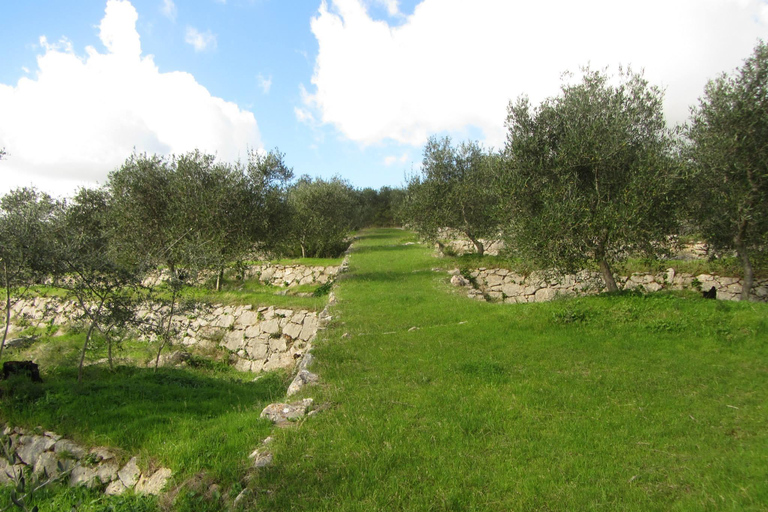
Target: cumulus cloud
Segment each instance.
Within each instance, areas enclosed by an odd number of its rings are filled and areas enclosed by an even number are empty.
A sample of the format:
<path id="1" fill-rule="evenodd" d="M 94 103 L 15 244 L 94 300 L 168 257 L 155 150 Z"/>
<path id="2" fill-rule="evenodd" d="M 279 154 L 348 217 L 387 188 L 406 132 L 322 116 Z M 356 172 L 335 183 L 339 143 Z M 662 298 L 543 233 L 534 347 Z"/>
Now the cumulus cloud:
<path id="1" fill-rule="evenodd" d="M 189 26 L 186 31 L 185 42 L 193 46 L 196 52 L 201 52 L 210 49 L 215 49 L 217 45 L 217 40 L 215 35 L 209 30 L 203 33 L 199 32 L 195 27 Z"/>
<path id="2" fill-rule="evenodd" d="M 161 11 L 166 17 L 172 21 L 176 21 L 177 12 L 177 8 L 173 0 L 163 0 L 163 5 L 162 3 Z"/>
<path id="3" fill-rule="evenodd" d="M 324 0 L 310 26 L 320 46 L 311 83 L 315 89 L 304 98 L 304 105 L 321 122 L 335 126 L 345 137 L 367 145 L 387 140 L 419 146 L 434 132 L 466 132 L 473 127 L 483 131 L 487 145 L 502 146 L 507 103 L 526 93 L 534 104 L 559 92 L 561 73 L 589 64 L 594 68 L 609 66 L 614 73 L 621 64 L 645 70 L 646 79 L 666 89 L 666 114 L 671 123 L 687 120 L 689 106 L 702 94 L 706 80 L 738 66 L 749 55 L 759 37 L 768 38 L 766 3 L 762 0 L 648 0 L 642 4 L 604 0 L 529 2 L 502 0 L 424 0 L 397 26 L 370 17 L 364 0 Z"/>
<path id="4" fill-rule="evenodd" d="M 69 193 L 75 185 L 105 180 L 108 172 L 120 165 L 133 151 L 168 154 L 198 149 L 216 153 L 223 159 L 236 159 L 249 147 L 261 147 L 257 123 L 252 113 L 241 110 L 235 104 L 213 96 L 189 74 L 184 72 L 160 73 L 151 56 L 142 56 L 140 38 L 135 26 L 138 16 L 129 1 L 109 0 L 99 28 L 99 36 L 106 49 L 105 54 L 87 46 L 84 57 L 77 55 L 68 41 L 52 44 L 41 38 L 44 53 L 38 56 L 36 76 L 20 78 L 15 86 L 0 84 L 0 147 L 6 147 L 9 156 L 0 163 L 0 186 L 7 189 L 32 182 L 57 193 Z"/>

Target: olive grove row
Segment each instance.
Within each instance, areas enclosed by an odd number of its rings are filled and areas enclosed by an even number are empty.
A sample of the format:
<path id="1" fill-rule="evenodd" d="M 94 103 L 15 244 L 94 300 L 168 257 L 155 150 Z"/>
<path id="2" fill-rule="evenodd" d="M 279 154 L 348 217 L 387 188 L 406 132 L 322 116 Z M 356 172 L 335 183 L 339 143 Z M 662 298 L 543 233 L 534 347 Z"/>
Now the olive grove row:
<path id="1" fill-rule="evenodd" d="M 171 319 L 177 311 L 182 286 L 197 281 L 196 274 L 214 275 L 217 289 L 226 268 L 236 267 L 244 274 L 244 261 L 279 256 L 337 257 L 347 248 L 349 232 L 367 225 L 392 225 L 393 206 L 402 191 L 386 188 L 357 190 L 339 178 L 324 180 L 302 176 L 294 181 L 292 170 L 285 165 L 283 155 L 277 149 L 268 153 L 251 151 L 246 162 L 233 164 L 217 161 L 215 157 L 198 151 L 168 158 L 136 153 L 110 174 L 104 187 L 80 189 L 73 198 L 60 201 L 29 187 L 12 191 L 0 199 L 0 270 L 4 293 L 4 329 L 0 352 L 2 358 L 13 304 L 27 296 L 31 286 L 52 282 L 79 306 L 80 316 L 87 330 L 80 363 L 94 332 L 108 339 L 124 332 L 139 304 L 150 302 L 163 306 L 165 320 L 150 327 L 162 342 L 157 356 L 171 337 Z M 147 286 L 146 277 L 161 268 L 168 269 L 169 282 Z"/>
<path id="2" fill-rule="evenodd" d="M 759 41 L 752 54 L 732 75 L 723 74 L 708 83 L 687 124 L 669 129 L 663 115 L 663 91 L 631 70 L 621 70 L 617 76 L 584 68 L 578 82 L 566 81 L 559 94 L 533 107 L 525 96 L 508 105 L 506 146 L 499 152 L 490 151 L 471 141 L 454 146 L 448 138 L 431 138 L 425 148 L 421 174 L 410 177 L 403 212 L 409 223 L 427 239 L 437 240 L 442 228 L 452 228 L 466 234 L 481 255 L 484 249 L 481 239 L 505 239 L 507 249 L 539 267 L 568 273 L 582 269 L 590 261 L 598 267 L 609 292 L 617 289 L 611 266 L 631 255 L 657 256 L 666 252 L 678 233 L 702 236 L 714 251 L 735 251 L 742 263 L 744 276 L 742 299 L 749 297 L 756 262 L 764 261 L 768 244 L 768 44 Z"/>

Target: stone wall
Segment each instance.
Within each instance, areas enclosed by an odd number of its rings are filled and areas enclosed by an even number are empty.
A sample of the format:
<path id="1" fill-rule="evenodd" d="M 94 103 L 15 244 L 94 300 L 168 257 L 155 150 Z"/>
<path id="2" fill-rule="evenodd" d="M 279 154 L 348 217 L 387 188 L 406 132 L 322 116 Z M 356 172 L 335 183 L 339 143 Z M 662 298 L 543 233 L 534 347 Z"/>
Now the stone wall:
<path id="1" fill-rule="evenodd" d="M 10 439 L 10 453 L 15 454 L 15 464 L 10 464 L 6 457 L 0 457 L 0 485 L 15 483 L 25 472 L 32 475 L 31 484 L 51 478 L 63 480 L 73 487 L 78 485 L 105 488 L 105 494 L 120 495 L 129 489 L 138 494 L 159 494 L 173 473 L 170 469 L 162 468 L 144 474 L 138 466 L 136 456 L 124 464 L 120 464 L 115 454 L 105 447 L 97 447 L 89 449 L 52 432 L 31 432 L 19 427 L 5 427 L 2 434 Z"/>
<path id="2" fill-rule="evenodd" d="M 246 278 L 258 278 L 262 283 L 277 286 L 289 287 L 307 284 L 324 284 L 333 279 L 339 273 L 339 266 L 329 266 L 327 267 L 319 266 L 289 265 L 267 264 L 250 266 L 246 271 Z"/>
<path id="3" fill-rule="evenodd" d="M 509 303 L 544 302 L 560 296 L 595 294 L 603 290 L 603 282 L 599 273 L 586 271 L 554 278 L 539 272 L 534 272 L 526 276 L 504 269 L 480 268 L 471 272 L 468 279 L 461 275 L 459 268 L 451 271 L 451 283 L 455 286 L 467 287 L 469 298 Z M 617 285 L 622 289 L 640 289 L 646 292 L 652 292 L 664 289 L 681 290 L 687 289 L 708 290 L 714 286 L 717 291 L 717 298 L 725 300 L 738 300 L 742 290 L 741 278 L 724 277 L 707 274 L 695 276 L 684 273 L 678 273 L 670 267 L 663 274 L 637 273 L 627 277 L 617 277 Z M 755 281 L 751 294 L 753 300 L 768 301 L 768 280 Z"/>
<path id="4" fill-rule="evenodd" d="M 193 309 L 174 315 L 171 323 L 176 342 L 188 347 L 197 346 L 205 347 L 220 346 L 231 352 L 231 361 L 239 370 L 256 372 L 289 367 L 305 352 L 317 333 L 321 322 L 316 312 L 267 307 L 211 305 L 198 305 Z M 48 326 L 65 327 L 77 317 L 78 309 L 74 303 L 55 298 L 35 298 L 14 304 L 10 331 L 11 336 L 29 326 L 44 328 Z M 135 315 L 140 331 L 151 331 L 150 327 L 158 325 L 168 314 L 167 306 L 158 307 L 150 304 L 139 309 Z M 152 335 L 142 334 L 139 339 L 151 339 Z"/>
<path id="5" fill-rule="evenodd" d="M 246 279 L 257 279 L 264 284 L 283 287 L 290 287 L 307 284 L 324 284 L 332 280 L 339 272 L 340 266 L 308 266 L 297 264 L 285 265 L 266 263 L 247 266 L 244 275 Z M 146 277 L 143 281 L 143 286 L 155 286 L 169 279 L 171 274 L 166 270 Z M 198 275 L 195 281 L 199 284 L 216 279 L 216 272 L 207 271 Z"/>

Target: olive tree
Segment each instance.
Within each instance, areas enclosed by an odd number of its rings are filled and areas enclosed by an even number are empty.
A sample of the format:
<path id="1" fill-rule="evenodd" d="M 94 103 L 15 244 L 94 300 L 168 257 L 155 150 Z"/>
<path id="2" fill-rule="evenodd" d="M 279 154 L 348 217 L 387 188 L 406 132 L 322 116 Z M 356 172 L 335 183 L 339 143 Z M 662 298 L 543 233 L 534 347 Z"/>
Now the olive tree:
<path id="1" fill-rule="evenodd" d="M 95 331 L 100 331 L 107 339 L 111 364 L 112 334 L 132 321 L 135 308 L 140 298 L 137 292 L 141 275 L 140 268 L 117 258 L 118 251 L 110 245 L 115 226 L 111 223 L 109 193 L 103 189 L 88 189 L 82 188 L 58 215 L 55 231 L 55 257 L 60 286 L 65 288 L 78 306 L 87 328 L 79 360 L 78 381 L 82 380 L 85 355 L 88 348 L 93 344 Z"/>
<path id="2" fill-rule="evenodd" d="M 441 138 L 431 137 L 425 146 L 421 175 L 415 175 L 409 180 L 405 216 L 410 225 L 426 239 L 437 240 L 440 228 L 449 228 L 460 231 L 472 241 L 479 255 L 483 255 L 485 248 L 480 239 L 498 236 L 498 223 L 494 214 L 498 197 L 497 190 L 494 186 L 494 164 L 496 159 L 475 142 L 463 142 L 454 148 L 449 137 Z"/>
<path id="3" fill-rule="evenodd" d="M 692 109 L 692 117 L 688 133 L 691 142 L 690 157 L 694 165 L 692 202 L 694 217 L 704 237 L 714 250 L 735 250 L 742 262 L 744 277 L 741 300 L 748 300 L 754 279 L 753 261 L 756 256 L 765 254 L 768 242 L 768 45 L 762 41 L 757 44 L 752 55 L 731 75 L 723 74 L 707 84 L 698 106 Z"/>
<path id="4" fill-rule="evenodd" d="M 506 125 L 508 130 L 502 181 L 505 194 L 502 206 L 506 219 L 505 226 L 512 248 L 544 268 L 553 268 L 561 272 L 578 270 L 590 261 L 598 264 L 606 287 L 610 291 L 617 291 L 611 265 L 639 251 L 650 256 L 659 253 L 675 226 L 676 193 L 678 189 L 675 139 L 667 128 L 662 112 L 662 91 L 631 70 L 622 71 L 614 78 L 603 72 L 584 69 L 581 81 L 574 84 L 564 83 L 558 96 L 547 99 L 534 109 L 525 96 L 509 105 Z"/>
<path id="5" fill-rule="evenodd" d="M 4 309 L 5 324 L 0 349 L 0 358 L 2 355 L 10 324 L 11 307 L 18 301 L 25 298 L 29 287 L 48 273 L 53 259 L 49 244 L 52 222 L 60 205 L 49 196 L 32 188 L 19 188 L 8 193 L 0 199 L 0 261 L 3 287 L 5 292 Z"/>
<path id="6" fill-rule="evenodd" d="M 289 240 L 299 248 L 302 257 L 335 257 L 344 250 L 348 234 L 352 230 L 356 220 L 358 203 L 352 187 L 345 181 L 337 177 L 327 181 L 320 178 L 311 179 L 307 176 L 302 176 L 288 191 L 288 203 L 290 219 Z"/>

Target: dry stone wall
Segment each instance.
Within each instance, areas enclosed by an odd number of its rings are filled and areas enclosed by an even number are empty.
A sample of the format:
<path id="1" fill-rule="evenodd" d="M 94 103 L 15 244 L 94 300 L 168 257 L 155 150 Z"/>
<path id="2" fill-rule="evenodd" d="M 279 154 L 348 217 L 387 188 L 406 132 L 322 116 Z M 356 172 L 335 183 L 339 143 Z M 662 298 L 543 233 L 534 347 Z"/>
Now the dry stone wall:
<path id="1" fill-rule="evenodd" d="M 245 270 L 244 275 L 246 279 L 256 279 L 265 284 L 282 287 L 291 287 L 309 284 L 324 284 L 332 280 L 339 272 L 340 266 L 307 266 L 298 264 L 286 265 L 266 263 L 248 266 Z M 162 282 L 166 281 L 170 278 L 170 274 L 167 270 L 148 277 L 141 283 L 145 286 L 155 286 Z M 216 277 L 215 272 L 206 272 L 198 275 L 196 281 L 200 284 Z"/>
<path id="2" fill-rule="evenodd" d="M 35 481 L 44 481 L 48 479 L 61 479 L 73 487 L 80 486 L 105 488 L 105 494 L 118 495 L 128 490 L 132 490 L 138 494 L 149 494 L 156 495 L 161 492 L 172 475 L 172 471 L 167 468 L 160 468 L 153 471 L 143 472 L 138 466 L 136 457 L 131 458 L 127 463 L 121 465 L 115 454 L 105 447 L 97 447 L 89 449 L 52 432 L 31 432 L 19 427 L 5 427 L 2 434 L 10 440 L 10 453 L 14 455 L 14 464 L 10 464 L 6 457 L 0 457 L 0 485 L 12 484 L 23 474 L 31 474 Z"/>
<path id="3" fill-rule="evenodd" d="M 291 287 L 300 285 L 311 284 L 324 284 L 333 279 L 339 273 L 339 266 L 328 266 L 280 265 L 266 263 L 268 264 L 256 265 L 249 267 L 246 271 L 246 278 L 256 278 L 263 283 L 275 286 Z"/>
<path id="4" fill-rule="evenodd" d="M 480 268 L 471 272 L 465 278 L 457 268 L 451 271 L 451 283 L 455 286 L 466 287 L 468 296 L 473 299 L 509 303 L 545 302 L 559 296 L 595 294 L 603 290 L 602 278 L 599 273 L 586 271 L 553 279 L 538 271 L 525 276 L 506 269 Z M 677 273 L 672 267 L 661 273 L 636 273 L 626 277 L 617 277 L 617 285 L 623 289 L 640 289 L 646 292 L 652 292 L 664 289 L 679 290 L 689 289 L 708 290 L 713 286 L 717 291 L 717 298 L 725 300 L 738 300 L 742 290 L 741 278 L 702 274 L 695 276 L 685 273 Z M 764 301 L 768 300 L 768 279 L 755 282 L 751 294 L 753 300 Z"/>
<path id="5" fill-rule="evenodd" d="M 171 323 L 176 342 L 188 347 L 223 347 L 230 352 L 231 361 L 239 370 L 256 372 L 290 367 L 305 353 L 320 327 L 321 322 L 316 312 L 270 307 L 254 307 L 250 305 L 234 306 L 217 305 L 209 306 L 199 305 L 193 309 L 173 316 Z M 44 328 L 48 326 L 65 327 L 78 315 L 75 303 L 54 298 L 35 298 L 14 304 L 10 331 L 11 336 L 29 326 Z M 167 306 L 159 307 L 146 305 L 137 311 L 136 318 L 140 326 L 157 325 L 168 313 Z M 153 335 L 141 334 L 140 339 L 150 340 Z"/>

